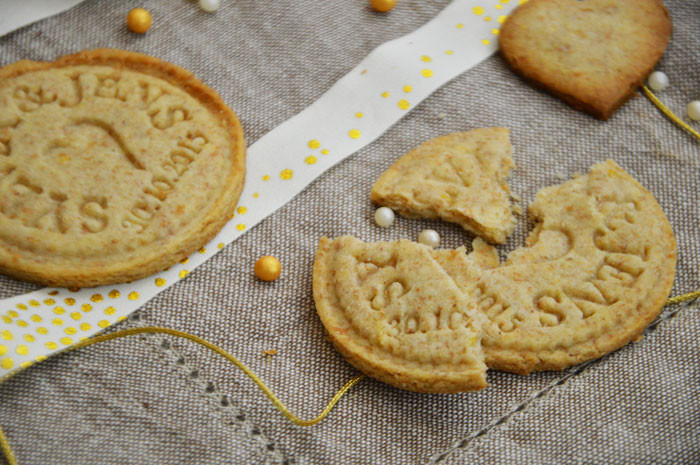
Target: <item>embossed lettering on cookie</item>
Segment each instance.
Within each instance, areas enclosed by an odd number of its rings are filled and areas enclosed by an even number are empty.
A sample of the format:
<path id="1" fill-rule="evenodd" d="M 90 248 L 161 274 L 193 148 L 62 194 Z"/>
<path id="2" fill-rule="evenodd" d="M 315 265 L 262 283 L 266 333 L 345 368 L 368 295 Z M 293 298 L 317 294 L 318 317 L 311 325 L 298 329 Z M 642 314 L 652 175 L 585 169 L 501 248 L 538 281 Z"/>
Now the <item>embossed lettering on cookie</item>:
<path id="1" fill-rule="evenodd" d="M 0 271 L 16 278 L 53 286 L 91 286 L 135 280 L 164 269 L 207 243 L 232 215 L 245 181 L 245 144 L 239 119 L 214 91 L 203 84 L 188 71 L 159 59 L 127 51 L 100 49 L 62 57 L 52 63 L 21 61 L 0 69 Z"/>

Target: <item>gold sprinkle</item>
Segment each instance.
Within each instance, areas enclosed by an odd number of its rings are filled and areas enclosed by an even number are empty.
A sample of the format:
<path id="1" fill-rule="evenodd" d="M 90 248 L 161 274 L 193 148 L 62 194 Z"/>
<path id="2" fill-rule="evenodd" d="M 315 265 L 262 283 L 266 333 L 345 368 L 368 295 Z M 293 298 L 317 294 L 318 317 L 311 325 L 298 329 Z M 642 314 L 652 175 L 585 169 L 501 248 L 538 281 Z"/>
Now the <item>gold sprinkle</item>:
<path id="1" fill-rule="evenodd" d="M 76 321 L 81 319 L 82 318 L 82 314 L 77 312 L 72 312 L 70 315 L 71 318 Z"/>
<path id="2" fill-rule="evenodd" d="M 422 76 L 428 78 L 433 76 L 433 71 L 429 69 L 423 69 L 421 72 Z"/>
<path id="3" fill-rule="evenodd" d="M 56 343 L 54 342 L 47 342 L 45 345 L 47 348 L 53 350 L 57 348 L 58 347 Z"/>
<path id="4" fill-rule="evenodd" d="M 260 193 L 256 192 L 252 194 L 252 197 L 257 199 L 258 197 L 259 199 L 259 194 Z"/>
<path id="5" fill-rule="evenodd" d="M 321 151 L 322 155 L 327 155 L 331 152 L 327 149 L 322 149 Z"/>
<path id="6" fill-rule="evenodd" d="M 8 370 L 11 369 L 14 364 L 14 362 L 12 359 L 8 358 L 2 358 L 4 359 L 0 360 L 0 366 L 4 369 Z"/>
<path id="7" fill-rule="evenodd" d="M 19 344 L 16 349 L 16 353 L 23 356 L 28 354 L 29 352 L 29 351 L 28 347 L 22 344 Z"/>
<path id="8" fill-rule="evenodd" d="M 20 310 L 27 310 L 28 307 L 26 305 L 22 304 L 17 304 L 16 307 L 17 308 Z"/>
<path id="9" fill-rule="evenodd" d="M 179 261 L 181 262 L 179 263 L 183 264 L 187 264 L 189 260 L 189 258 L 185 258 Z"/>
<path id="10" fill-rule="evenodd" d="M 237 230 L 241 231 L 245 230 L 246 226 L 245 224 L 237 224 L 236 227 Z"/>
<path id="11" fill-rule="evenodd" d="M 53 319 L 52 320 L 52 324 L 59 326 L 63 325 L 63 320 L 59 318 L 55 318 Z"/>
<path id="12" fill-rule="evenodd" d="M 472 10 L 474 14 L 478 15 L 482 15 L 484 12 L 484 8 L 480 6 L 475 6 Z"/>
<path id="13" fill-rule="evenodd" d="M 20 365 L 21 368 L 27 368 L 33 364 L 35 362 L 29 361 L 24 361 L 26 362 L 22 362 Z"/>
<path id="14" fill-rule="evenodd" d="M 88 312 L 92 311 L 93 308 L 92 305 L 88 304 L 84 304 L 81 306 L 81 310 L 84 312 Z"/>
<path id="15" fill-rule="evenodd" d="M 38 301 L 34 300 L 30 300 L 29 303 L 30 306 L 36 307 L 40 306 L 40 303 Z"/>
<path id="16" fill-rule="evenodd" d="M 490 16 L 486 16 L 482 19 L 484 19 L 484 21 L 489 22 L 491 21 L 491 17 Z"/>
<path id="17" fill-rule="evenodd" d="M 102 320 L 98 322 L 98 326 L 102 328 L 105 328 L 109 326 L 110 322 L 106 320 Z"/>
<path id="18" fill-rule="evenodd" d="M 454 53 L 453 50 L 446 50 L 445 53 L 447 55 L 452 55 Z"/>
<path id="19" fill-rule="evenodd" d="M 60 341 L 61 343 L 67 346 L 72 344 L 73 342 L 74 341 L 70 338 L 68 337 L 64 337 L 60 339 Z"/>
<path id="20" fill-rule="evenodd" d="M 91 296 L 90 300 L 93 302 L 97 303 L 102 301 L 103 300 L 103 296 L 100 294 L 95 294 Z"/>
<path id="21" fill-rule="evenodd" d="M 3 315 L 1 318 L 4 323 L 8 324 L 12 323 L 12 319 L 8 316 L 7 315 Z"/>
<path id="22" fill-rule="evenodd" d="M 403 91 L 406 93 L 410 93 L 412 90 L 412 86 L 408 85 L 406 85 L 403 87 Z"/>
<path id="23" fill-rule="evenodd" d="M 365 115 L 361 112 L 357 112 L 355 115 L 356 118 L 361 118 Z"/>
<path id="24" fill-rule="evenodd" d="M 156 278 L 155 283 L 155 284 L 157 287 L 161 287 L 165 285 L 166 284 L 166 280 L 162 278 Z"/>
<path id="25" fill-rule="evenodd" d="M 491 33 L 495 35 L 498 35 L 499 33 L 499 29 L 495 29 L 495 28 L 491 30 Z"/>
<path id="26" fill-rule="evenodd" d="M 120 296 L 120 292 L 116 290 L 113 290 L 108 293 L 109 297 L 113 299 L 117 298 Z"/>
<path id="27" fill-rule="evenodd" d="M 407 100 L 403 99 L 398 102 L 398 107 L 403 110 L 405 110 L 409 108 L 410 106 L 409 102 Z"/>
<path id="28" fill-rule="evenodd" d="M 65 309 L 59 306 L 58 306 L 53 309 L 53 313 L 57 315 L 60 315 L 65 313 Z"/>
<path id="29" fill-rule="evenodd" d="M 507 15 L 500 15 L 502 16 L 498 16 L 497 21 L 500 23 L 504 23 L 507 18 Z"/>
<path id="30" fill-rule="evenodd" d="M 198 252 L 198 253 L 202 254 L 206 253 L 206 248 L 203 247 L 199 249 Z"/>
<path id="31" fill-rule="evenodd" d="M 135 291 L 132 292 L 128 294 L 128 299 L 131 300 L 137 300 L 139 297 L 139 293 Z"/>
<path id="32" fill-rule="evenodd" d="M 181 270 L 179 273 L 179 277 L 183 279 L 189 274 L 189 270 Z"/>
<path id="33" fill-rule="evenodd" d="M 242 215 L 243 214 L 247 213 L 247 208 L 244 206 L 239 206 L 236 211 L 237 211 L 237 213 Z"/>
<path id="34" fill-rule="evenodd" d="M 36 361 L 39 362 L 46 360 L 47 357 L 43 355 L 40 355 L 35 358 Z"/>
<path id="35" fill-rule="evenodd" d="M 428 55 L 424 55 L 422 56 L 421 57 L 421 61 L 426 62 L 430 62 L 432 61 L 431 57 L 427 56 Z"/>
<path id="36" fill-rule="evenodd" d="M 481 44 L 488 45 L 490 44 L 490 40 L 488 39 L 483 39 L 481 42 L 483 43 Z"/>
<path id="37" fill-rule="evenodd" d="M 264 175 L 262 178 L 263 181 L 268 181 L 270 178 L 270 176 L 268 175 Z"/>
<path id="38" fill-rule="evenodd" d="M 459 29 L 460 29 L 464 28 L 464 24 L 460 23 L 459 23 L 455 26 Z"/>
<path id="39" fill-rule="evenodd" d="M 7 351 L 7 347 L 3 345 L 0 345 L 0 356 L 5 355 L 5 354 Z"/>
<path id="40" fill-rule="evenodd" d="M 38 327 L 36 330 L 36 332 L 40 334 L 45 335 L 48 333 L 48 329 L 44 327 Z"/>
<path id="41" fill-rule="evenodd" d="M 315 164 L 317 162 L 317 158 L 315 156 L 311 155 L 307 157 L 304 160 L 306 164 L 311 165 Z"/>
<path id="42" fill-rule="evenodd" d="M 313 139 L 308 142 L 308 147 L 312 149 L 316 149 L 320 147 L 320 142 L 317 140 Z"/>
<path id="43" fill-rule="evenodd" d="M 21 327 L 27 327 L 28 325 L 28 323 L 26 321 L 22 320 L 16 320 L 16 324 Z"/>
<path id="44" fill-rule="evenodd" d="M 500 10 L 501 8 L 502 10 L 503 6 L 499 4 L 495 5 L 495 8 Z"/>
<path id="45" fill-rule="evenodd" d="M 73 327 L 68 327 L 64 329 L 65 334 L 70 335 L 72 335 L 76 333 L 77 331 L 77 329 Z"/>
<path id="46" fill-rule="evenodd" d="M 289 169 L 285 169 L 281 171 L 280 174 L 281 179 L 286 180 L 288 180 L 292 178 L 293 176 L 293 170 Z"/>
<path id="47" fill-rule="evenodd" d="M 389 97 L 390 93 L 386 91 L 385 91 L 381 93 L 381 97 L 385 98 Z"/>
<path id="48" fill-rule="evenodd" d="M 35 337 L 33 335 L 29 334 L 25 334 L 23 337 L 25 341 L 29 342 L 31 343 L 35 341 Z"/>
<path id="49" fill-rule="evenodd" d="M 349 137 L 354 138 L 352 139 L 357 139 L 361 137 L 361 133 L 359 130 L 355 129 L 351 129 L 348 133 Z"/>
<path id="50" fill-rule="evenodd" d="M 15 318 L 19 316 L 19 315 L 16 311 L 12 310 L 9 310 L 8 313 L 9 316 L 13 318 Z"/>
<path id="51" fill-rule="evenodd" d="M 118 322 L 126 320 L 126 316 L 121 316 L 117 318 L 117 320 Z"/>
<path id="52" fill-rule="evenodd" d="M 13 336 L 11 332 L 7 330 L 2 330 L 4 331 L 0 332 L 0 337 L 2 337 L 2 339 L 10 341 L 13 340 Z"/>
<path id="53" fill-rule="evenodd" d="M 55 304 L 55 300 L 53 299 L 45 299 L 43 303 L 50 306 Z"/>
<path id="54" fill-rule="evenodd" d="M 110 306 L 110 307 L 105 308 L 104 313 L 107 315 L 111 315 L 115 314 L 116 310 L 115 308 Z"/>
<path id="55" fill-rule="evenodd" d="M 218 249 L 221 249 L 225 247 L 225 244 L 222 242 L 220 242 L 217 246 Z"/>
<path id="56" fill-rule="evenodd" d="M 42 317 L 36 314 L 35 314 L 30 317 L 30 319 L 34 322 L 40 322 L 42 321 Z"/>
<path id="57" fill-rule="evenodd" d="M 65 304 L 71 306 L 75 304 L 76 302 L 74 298 L 67 298 L 65 299 L 64 300 Z M 111 296 L 111 293 L 110 294 Z"/>
<path id="58" fill-rule="evenodd" d="M 83 331 L 87 331 L 91 329 L 92 327 L 89 323 L 85 322 L 80 325 L 80 329 Z"/>

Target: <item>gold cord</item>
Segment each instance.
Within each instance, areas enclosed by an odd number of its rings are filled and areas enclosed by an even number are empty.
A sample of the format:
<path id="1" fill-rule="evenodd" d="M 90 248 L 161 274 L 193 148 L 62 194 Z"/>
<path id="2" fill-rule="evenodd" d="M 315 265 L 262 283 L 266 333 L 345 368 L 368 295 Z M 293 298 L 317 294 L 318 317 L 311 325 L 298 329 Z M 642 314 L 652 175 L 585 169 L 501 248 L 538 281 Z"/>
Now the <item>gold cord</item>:
<path id="1" fill-rule="evenodd" d="M 366 376 L 359 375 L 349 380 L 334 396 L 318 417 L 310 420 L 303 420 L 294 415 L 274 394 L 271 390 L 258 376 L 232 355 L 215 345 L 203 339 L 185 332 L 167 328 L 155 327 L 144 327 L 127 329 L 105 334 L 84 340 L 68 348 L 64 352 L 75 350 L 97 343 L 134 335 L 148 333 L 160 333 L 187 339 L 203 346 L 224 357 L 241 370 L 259 387 L 277 409 L 289 420 L 297 426 L 311 426 L 323 420 L 346 393 L 356 384 Z M 0 427 L 0 448 L 4 454 L 9 465 L 18 465 L 2 427 Z M 669 298 L 665 303 L 665 306 L 700 298 L 700 291 L 693 292 Z"/>
<path id="2" fill-rule="evenodd" d="M 669 108 L 665 106 L 647 86 L 642 85 L 642 89 L 645 94 L 654 105 L 665 115 L 672 121 L 679 126 L 687 131 L 700 140 L 700 134 L 672 112 Z"/>
<path id="3" fill-rule="evenodd" d="M 688 301 L 700 298 L 700 291 L 696 291 L 685 294 L 668 298 L 664 305 L 664 306 L 673 305 L 679 303 Z"/>

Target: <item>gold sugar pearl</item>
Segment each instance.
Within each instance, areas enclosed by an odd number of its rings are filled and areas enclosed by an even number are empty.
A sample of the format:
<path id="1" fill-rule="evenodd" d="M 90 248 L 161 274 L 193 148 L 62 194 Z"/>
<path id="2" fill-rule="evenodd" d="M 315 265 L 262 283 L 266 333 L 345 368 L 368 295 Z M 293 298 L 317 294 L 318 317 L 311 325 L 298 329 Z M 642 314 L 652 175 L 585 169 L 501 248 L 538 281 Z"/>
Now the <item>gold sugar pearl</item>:
<path id="1" fill-rule="evenodd" d="M 382 12 L 387 12 L 394 8 L 396 4 L 396 0 L 370 0 L 370 4 L 375 11 Z"/>
<path id="2" fill-rule="evenodd" d="M 255 275 L 260 279 L 264 281 L 273 281 L 280 277 L 281 271 L 281 264 L 278 259 L 272 256 L 262 256 L 256 262 L 254 268 Z"/>
<path id="3" fill-rule="evenodd" d="M 134 8 L 128 13 L 127 20 L 127 25 L 129 29 L 133 32 L 138 34 L 142 34 L 146 32 L 151 26 L 152 20 L 151 15 L 146 9 L 142 8 Z"/>

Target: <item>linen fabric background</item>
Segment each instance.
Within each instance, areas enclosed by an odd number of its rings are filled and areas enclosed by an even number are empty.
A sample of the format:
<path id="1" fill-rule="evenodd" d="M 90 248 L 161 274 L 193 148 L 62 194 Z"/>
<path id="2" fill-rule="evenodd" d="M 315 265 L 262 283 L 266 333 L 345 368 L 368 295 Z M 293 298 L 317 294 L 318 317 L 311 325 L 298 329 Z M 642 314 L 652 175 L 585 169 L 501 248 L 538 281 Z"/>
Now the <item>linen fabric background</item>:
<path id="1" fill-rule="evenodd" d="M 700 311 L 696 302 L 668 307 L 639 341 L 601 359 L 569 370 L 521 376 L 489 371 L 489 388 L 480 392 L 451 395 L 425 395 L 401 391 L 367 378 L 357 385 L 322 423 L 308 429 L 287 422 L 243 373 L 201 347 L 168 337 L 146 336 L 113 341 L 49 359 L 0 384 L 0 419 L 20 464 L 215 464 L 248 463 L 324 464 L 407 463 L 699 463 L 700 454 Z M 581 114 L 516 78 L 497 54 L 449 83 L 417 107 L 379 139 L 326 173 L 288 204 L 113 329 L 150 325 L 164 326 L 194 333 L 230 351 L 255 371 L 294 412 L 304 418 L 315 417 L 341 385 L 357 373 L 332 347 L 315 312 L 312 294 L 312 264 L 319 237 L 351 234 L 368 241 L 416 237 L 423 228 L 434 228 L 442 235 L 442 247 L 458 247 L 474 238 L 454 224 L 398 218 L 388 230 L 376 227 L 368 194 L 374 181 L 400 154 L 437 135 L 479 127 L 510 127 L 516 165 L 510 184 L 526 207 L 539 189 L 589 169 L 591 164 L 611 157 L 652 192 L 666 212 L 679 242 L 679 259 L 673 295 L 697 290 L 700 272 L 700 143 L 670 122 L 643 96 L 635 96 L 606 123 Z M 89 0 L 70 10 L 0 38 L 0 65 L 22 59 L 48 60 L 84 49 L 110 46 L 150 54 L 189 69 L 219 93 L 241 118 L 248 144 L 309 105 L 376 46 L 418 28 L 449 3 L 445 0 L 401 0 L 390 14 L 373 13 L 364 0 L 225 1 L 217 14 L 206 14 L 192 1 L 127 1 Z M 687 102 L 700 97 L 700 2 L 667 0 L 675 31 L 659 69 L 669 74 L 671 86 L 658 95 L 676 114 L 684 116 Z M 124 22 L 127 11 L 140 5 L 152 11 L 154 27 L 142 37 L 127 32 Z M 265 284 L 253 277 L 254 260 L 270 253 L 283 262 L 282 278 Z M 525 214 L 518 218 L 515 234 L 499 250 L 503 255 L 522 244 L 531 225 Z M 31 285 L 0 277 L 0 298 L 35 289 Z M 262 355 L 268 348 L 279 351 L 275 356 Z"/>

